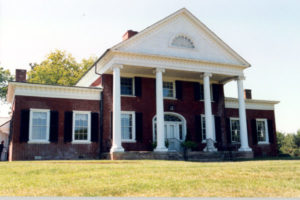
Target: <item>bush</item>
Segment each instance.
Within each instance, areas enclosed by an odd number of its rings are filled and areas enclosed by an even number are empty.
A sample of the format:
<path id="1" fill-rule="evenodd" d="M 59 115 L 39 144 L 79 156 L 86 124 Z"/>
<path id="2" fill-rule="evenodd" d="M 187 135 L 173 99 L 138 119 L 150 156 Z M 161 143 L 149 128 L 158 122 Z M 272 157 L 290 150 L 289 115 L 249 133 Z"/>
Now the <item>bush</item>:
<path id="1" fill-rule="evenodd" d="M 196 143 L 192 141 L 185 141 L 181 143 L 181 146 L 186 149 L 195 149 L 197 147 L 197 143 Z"/>

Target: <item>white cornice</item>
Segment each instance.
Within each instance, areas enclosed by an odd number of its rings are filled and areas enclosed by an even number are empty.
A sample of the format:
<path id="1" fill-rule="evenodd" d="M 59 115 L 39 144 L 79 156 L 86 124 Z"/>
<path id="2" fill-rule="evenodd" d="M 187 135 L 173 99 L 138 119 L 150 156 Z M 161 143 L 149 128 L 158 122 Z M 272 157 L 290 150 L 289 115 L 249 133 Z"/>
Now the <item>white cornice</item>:
<path id="1" fill-rule="evenodd" d="M 274 110 L 274 105 L 279 103 L 279 101 L 261 100 L 249 99 L 245 99 L 245 103 L 246 109 L 259 110 Z M 225 100 L 225 108 L 232 108 L 237 109 L 239 108 L 238 99 L 236 98 L 230 98 L 226 97 Z"/>
<path id="2" fill-rule="evenodd" d="M 15 96 L 31 96 L 36 97 L 59 98 L 73 99 L 94 100 L 100 100 L 100 93 L 102 90 L 102 88 L 97 88 L 89 87 L 91 88 L 79 87 L 60 86 L 52 85 L 35 84 L 31 83 L 11 82 L 10 81 L 8 85 L 8 89 L 7 98 L 8 102 L 13 103 Z"/>

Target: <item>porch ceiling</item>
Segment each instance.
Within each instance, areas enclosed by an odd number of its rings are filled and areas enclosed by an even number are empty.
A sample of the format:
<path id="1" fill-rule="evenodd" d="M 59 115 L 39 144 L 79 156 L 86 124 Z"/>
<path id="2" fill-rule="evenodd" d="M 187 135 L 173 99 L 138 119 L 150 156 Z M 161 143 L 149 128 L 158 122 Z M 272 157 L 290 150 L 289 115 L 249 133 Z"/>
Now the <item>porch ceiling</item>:
<path id="1" fill-rule="evenodd" d="M 166 69 L 164 74 L 163 75 L 164 78 L 174 78 L 179 80 L 196 81 L 202 81 L 202 77 L 200 77 L 204 74 L 200 72 L 195 72 L 180 70 L 176 70 Z M 137 75 L 143 77 L 151 77 L 155 78 L 155 74 L 154 72 L 155 68 L 144 67 L 138 66 L 134 66 L 124 65 L 122 69 L 121 70 L 121 76 L 128 75 L 128 76 Z M 236 78 L 236 76 L 225 75 L 221 74 L 212 74 L 211 81 L 214 82 L 222 83 L 224 84 Z M 112 73 L 111 69 L 108 73 Z"/>

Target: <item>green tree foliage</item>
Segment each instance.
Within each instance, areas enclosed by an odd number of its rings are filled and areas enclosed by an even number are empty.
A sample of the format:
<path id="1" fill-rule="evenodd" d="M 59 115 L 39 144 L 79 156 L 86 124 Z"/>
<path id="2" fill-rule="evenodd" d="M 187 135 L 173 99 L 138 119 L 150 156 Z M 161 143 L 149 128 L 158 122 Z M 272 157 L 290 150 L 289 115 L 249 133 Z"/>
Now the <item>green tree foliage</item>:
<path id="1" fill-rule="evenodd" d="M 4 68 L 0 67 L 0 99 L 5 99 L 7 91 L 7 87 L 8 81 L 12 81 L 13 80 L 13 76 L 11 75 L 9 70 L 4 70 Z"/>
<path id="2" fill-rule="evenodd" d="M 277 132 L 277 143 L 279 151 L 279 153 L 283 154 L 287 154 L 293 156 L 300 156 L 300 130 L 298 130 L 296 134 L 284 134 L 280 132 Z"/>
<path id="3" fill-rule="evenodd" d="M 74 57 L 70 54 L 68 54 L 64 51 L 56 50 L 48 55 L 46 59 L 39 64 L 30 64 L 32 69 L 28 73 L 28 82 L 46 84 L 60 85 L 73 86 L 77 81 L 86 71 L 94 62 L 96 60 L 93 56 L 88 59 L 83 59 L 81 63 L 77 63 Z"/>

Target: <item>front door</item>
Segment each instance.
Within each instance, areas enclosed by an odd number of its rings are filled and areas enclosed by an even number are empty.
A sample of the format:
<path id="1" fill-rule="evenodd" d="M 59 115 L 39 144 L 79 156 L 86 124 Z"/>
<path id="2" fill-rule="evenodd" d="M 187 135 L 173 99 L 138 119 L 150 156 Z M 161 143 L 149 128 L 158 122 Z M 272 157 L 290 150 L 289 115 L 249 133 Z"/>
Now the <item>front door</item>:
<path id="1" fill-rule="evenodd" d="M 179 128 L 178 129 L 178 124 L 174 123 L 165 123 L 165 128 L 164 132 L 165 136 L 165 139 L 174 139 L 174 138 L 179 140 L 178 134 Z"/>

